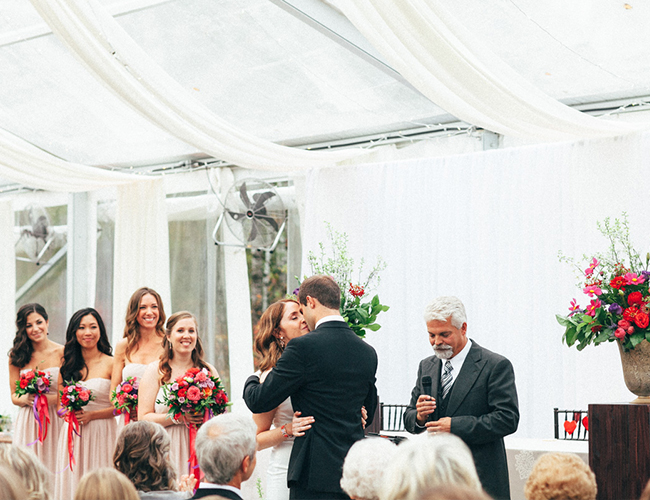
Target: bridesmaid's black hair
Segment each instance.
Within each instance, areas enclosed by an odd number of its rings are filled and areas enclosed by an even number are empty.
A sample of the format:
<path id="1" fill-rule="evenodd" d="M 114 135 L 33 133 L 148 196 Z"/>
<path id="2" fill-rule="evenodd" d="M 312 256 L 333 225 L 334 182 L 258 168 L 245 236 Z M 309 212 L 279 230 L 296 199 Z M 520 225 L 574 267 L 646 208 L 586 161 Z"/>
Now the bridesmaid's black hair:
<path id="1" fill-rule="evenodd" d="M 81 347 L 77 340 L 77 331 L 83 317 L 91 314 L 97 321 L 100 332 L 100 337 L 97 344 L 99 351 L 112 357 L 112 349 L 109 343 L 104 323 L 99 313 L 94 308 L 86 308 L 78 311 L 73 315 L 69 322 L 66 334 L 66 341 L 64 349 L 63 363 L 60 370 L 61 379 L 65 382 L 73 381 L 77 382 L 82 380 L 82 371 L 88 368 L 83 357 Z"/>
<path id="2" fill-rule="evenodd" d="M 13 365 L 21 369 L 31 360 L 34 349 L 32 344 L 26 332 L 26 325 L 28 316 L 33 313 L 39 314 L 47 322 L 48 316 L 44 307 L 37 303 L 24 304 L 18 311 L 16 319 L 16 325 L 17 329 L 12 348 L 9 352 L 10 362 Z"/>

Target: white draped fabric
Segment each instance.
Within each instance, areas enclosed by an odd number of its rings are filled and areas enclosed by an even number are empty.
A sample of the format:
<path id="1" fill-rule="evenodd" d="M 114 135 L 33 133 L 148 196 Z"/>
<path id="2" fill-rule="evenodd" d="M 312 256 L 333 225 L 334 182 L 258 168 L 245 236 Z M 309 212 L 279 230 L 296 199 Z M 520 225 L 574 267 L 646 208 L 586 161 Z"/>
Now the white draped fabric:
<path id="1" fill-rule="evenodd" d="M 104 7 L 94 0 L 31 0 L 32 4 L 54 32 L 86 65 L 95 76 L 134 109 L 166 131 L 216 158 L 228 161 L 243 167 L 278 170 L 299 170 L 309 167 L 331 165 L 338 161 L 363 154 L 363 150 L 329 151 L 308 151 L 281 146 L 254 136 L 236 128 L 218 117 L 199 102 L 184 88 L 157 65 L 120 26 Z"/>
<path id="2" fill-rule="evenodd" d="M 324 221 L 329 221 L 336 230 L 348 232 L 351 257 L 366 260 L 366 268 L 379 253 L 388 262 L 379 290 L 381 301 L 392 308 L 377 319 L 383 328 L 367 337 L 379 354 L 378 388 L 382 402 L 408 404 L 420 360 L 432 354 L 422 315 L 426 303 L 437 295 L 456 295 L 465 303 L 468 315 L 468 335 L 480 345 L 509 357 L 515 368 L 521 413 L 519 437 L 553 438 L 553 408 L 586 409 L 589 403 L 630 401 L 635 397 L 625 389 L 617 347 L 610 343 L 579 352 L 561 343 L 563 329 L 555 321 L 555 313 L 566 314 L 572 297 L 584 307 L 589 301 L 577 286 L 574 269 L 558 261 L 558 250 L 575 257 L 606 250 L 609 243 L 596 231 L 596 222 L 628 211 L 633 240 L 643 256 L 650 248 L 650 222 L 644 209 L 650 188 L 646 159 L 650 156 L 650 132 L 618 138 L 516 148 L 444 157 L 315 170 L 308 178 L 303 226 L 303 273 L 309 274 L 306 251 L 318 251 L 317 242 L 326 241 Z"/>
<path id="3" fill-rule="evenodd" d="M 138 179 L 135 175 L 120 173 L 65 161 L 50 154 L 14 135 L 0 128 L 0 177 L 16 182 L 28 187 L 52 191 L 67 192 L 83 192 L 123 183 L 132 182 Z"/>
<path id="4" fill-rule="evenodd" d="M 558 140 L 565 139 L 599 137 L 625 134 L 641 128 L 629 124 L 593 118 L 568 107 L 546 95 L 515 72 L 446 10 L 444 3 L 430 0 L 344 0 L 334 2 L 354 25 L 404 78 L 433 102 L 462 120 L 502 134 Z"/>
<path id="5" fill-rule="evenodd" d="M 161 295 L 165 309 L 168 314 L 172 311 L 170 283 L 169 250 L 169 235 L 163 179 L 156 179 L 118 187 L 118 193 L 115 228 L 114 266 L 113 289 L 113 335 L 110 343 L 114 345 L 123 335 L 125 314 L 129 299 L 135 290 L 144 286 L 152 288 Z"/>
<path id="6" fill-rule="evenodd" d="M 5 200 L 0 203 L 0 325 L 0 329 L 3 333 L 0 337 L 0 353 L 7 353 L 12 346 L 15 332 L 15 300 L 16 278 L 15 252 L 14 247 L 15 239 L 13 231 L 14 216 L 11 201 Z M 0 371 L 0 387 L 5 397 L 0 398 L 0 414 L 5 415 L 12 413 L 14 408 L 8 396 L 9 378 L 6 365 Z"/>

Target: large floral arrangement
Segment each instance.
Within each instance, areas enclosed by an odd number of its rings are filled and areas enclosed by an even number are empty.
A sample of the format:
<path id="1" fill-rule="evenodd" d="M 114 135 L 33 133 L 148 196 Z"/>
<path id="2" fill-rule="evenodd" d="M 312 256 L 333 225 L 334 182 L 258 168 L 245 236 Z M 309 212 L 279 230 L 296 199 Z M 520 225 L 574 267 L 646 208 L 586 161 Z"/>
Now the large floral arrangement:
<path id="1" fill-rule="evenodd" d="M 320 251 L 318 255 L 311 251 L 307 254 L 312 274 L 330 275 L 335 279 L 341 291 L 340 313 L 354 332 L 361 338 L 365 337 L 366 330 L 377 331 L 382 327 L 376 323 L 378 314 L 389 310 L 389 306 L 382 305 L 376 293 L 370 300 L 361 300 L 369 296 L 369 292 L 377 287 L 380 282 L 380 272 L 385 269 L 386 264 L 381 257 L 377 257 L 377 263 L 363 279 L 364 259 L 361 259 L 356 278 L 355 280 L 354 260 L 349 256 L 347 248 L 348 237 L 346 233 L 340 233 L 332 229 L 331 224 L 327 224 L 327 234 L 331 249 L 327 251 L 325 245 L 321 242 L 319 246 Z M 297 295 L 298 289 L 293 294 Z"/>
<path id="2" fill-rule="evenodd" d="M 624 212 L 621 220 L 606 218 L 602 224 L 598 222 L 598 229 L 611 242 L 607 253 L 586 257 L 587 263 L 581 269 L 581 288 L 586 297 L 587 305 L 581 306 L 575 298 L 571 301 L 568 315 L 556 315 L 557 321 L 566 328 L 562 339 L 569 346 L 577 345 L 578 350 L 584 349 L 587 345 L 618 340 L 626 350 L 632 349 L 645 339 L 650 339 L 650 293 L 649 289 L 650 273 L 648 266 L 650 262 L 650 253 L 646 256 L 645 265 L 630 241 L 627 216 Z M 572 259 L 561 256 L 561 260 L 572 263 Z"/>
<path id="3" fill-rule="evenodd" d="M 78 382 L 70 381 L 64 383 L 63 388 L 59 393 L 62 409 L 58 412 L 68 424 L 67 433 L 67 441 L 69 460 L 69 466 L 72 471 L 75 464 L 74 451 L 74 434 L 80 435 L 80 426 L 75 412 L 82 409 L 91 401 L 95 399 L 92 391 Z"/>
<path id="4" fill-rule="evenodd" d="M 47 436 L 48 426 L 50 419 L 46 394 L 50 391 L 51 381 L 51 375 L 47 372 L 34 369 L 22 372 L 16 383 L 15 395 L 20 396 L 27 394 L 34 394 L 33 409 L 35 419 L 38 425 L 38 440 L 43 443 Z"/>
<path id="5" fill-rule="evenodd" d="M 139 382 L 136 377 L 127 377 L 111 393 L 111 401 L 116 409 L 115 413 L 120 414 L 124 414 L 124 423 L 127 424 L 130 422 L 132 413 L 137 409 Z"/>

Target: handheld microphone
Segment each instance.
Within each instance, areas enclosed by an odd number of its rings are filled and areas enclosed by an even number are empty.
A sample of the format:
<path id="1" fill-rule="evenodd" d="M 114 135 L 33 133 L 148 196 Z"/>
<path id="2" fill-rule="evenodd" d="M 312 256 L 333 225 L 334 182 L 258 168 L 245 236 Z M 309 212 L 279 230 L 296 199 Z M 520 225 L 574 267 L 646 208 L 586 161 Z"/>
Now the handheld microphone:
<path id="1" fill-rule="evenodd" d="M 426 376 L 422 377 L 422 383 L 423 393 L 427 395 L 432 396 L 432 380 L 430 376 Z"/>

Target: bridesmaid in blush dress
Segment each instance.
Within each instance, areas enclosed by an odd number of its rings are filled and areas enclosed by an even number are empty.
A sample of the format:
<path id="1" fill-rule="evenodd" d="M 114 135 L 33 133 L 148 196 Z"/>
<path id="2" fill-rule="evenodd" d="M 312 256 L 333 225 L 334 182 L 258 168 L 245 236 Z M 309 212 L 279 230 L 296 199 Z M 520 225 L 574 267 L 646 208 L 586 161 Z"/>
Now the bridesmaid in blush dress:
<path id="1" fill-rule="evenodd" d="M 165 336 L 164 326 L 166 318 L 161 297 L 157 292 L 152 289 L 144 287 L 138 289 L 131 297 L 127 309 L 125 321 L 124 338 L 116 344 L 113 370 L 111 380 L 111 393 L 119 383 L 129 377 L 136 377 L 138 381 L 142 380 L 146 367 L 151 363 L 159 360 L 163 353 L 162 341 Z M 137 408 L 130 416 L 131 420 L 137 420 Z M 122 416 L 119 422 L 124 422 Z"/>
<path id="2" fill-rule="evenodd" d="M 59 367 L 63 356 L 63 346 L 50 340 L 47 335 L 49 325 L 47 311 L 39 304 L 33 303 L 22 306 L 17 313 L 16 325 L 17 330 L 12 349 L 9 353 L 9 364 L 10 386 L 12 403 L 20 407 L 14 426 L 13 445 L 25 446 L 37 456 L 49 471 L 53 471 L 56 463 L 56 453 L 61 421 L 57 416 Z M 35 368 L 47 372 L 51 375 L 50 391 L 47 395 L 50 423 L 43 444 L 38 439 L 38 425 L 33 412 L 34 395 L 24 395 L 19 397 L 15 395 L 16 384 L 22 372 Z"/>
<path id="3" fill-rule="evenodd" d="M 170 457 L 178 475 L 193 474 L 189 469 L 189 436 L 188 425 L 193 424 L 199 426 L 203 421 L 203 415 L 185 415 L 179 420 L 173 420 L 167 416 L 168 407 L 155 401 L 162 400 L 163 392 L 163 386 L 182 376 L 191 368 L 206 368 L 217 378 L 218 374 L 214 367 L 203 360 L 203 349 L 198 333 L 197 321 L 191 313 L 183 311 L 171 315 L 167 322 L 163 347 L 164 351 L 160 361 L 151 363 L 146 370 L 139 388 L 139 407 L 138 414 L 140 420 L 146 420 L 161 424 L 169 432 L 171 440 Z"/>
<path id="4" fill-rule="evenodd" d="M 63 382 L 80 382 L 91 390 L 95 399 L 82 409 L 75 412 L 80 425 L 80 435 L 73 434 L 75 463 L 72 471 L 68 466 L 69 462 L 68 441 L 68 425 L 66 422 L 61 430 L 58 444 L 55 489 L 55 500 L 68 500 L 73 498 L 77 484 L 85 473 L 98 468 L 112 466 L 112 457 L 115 445 L 117 427 L 109 397 L 110 383 L 113 366 L 112 350 L 108 340 L 104 324 L 98 312 L 90 307 L 76 312 L 70 320 L 67 331 L 64 358 L 60 372 L 59 389 L 63 390 Z"/>

